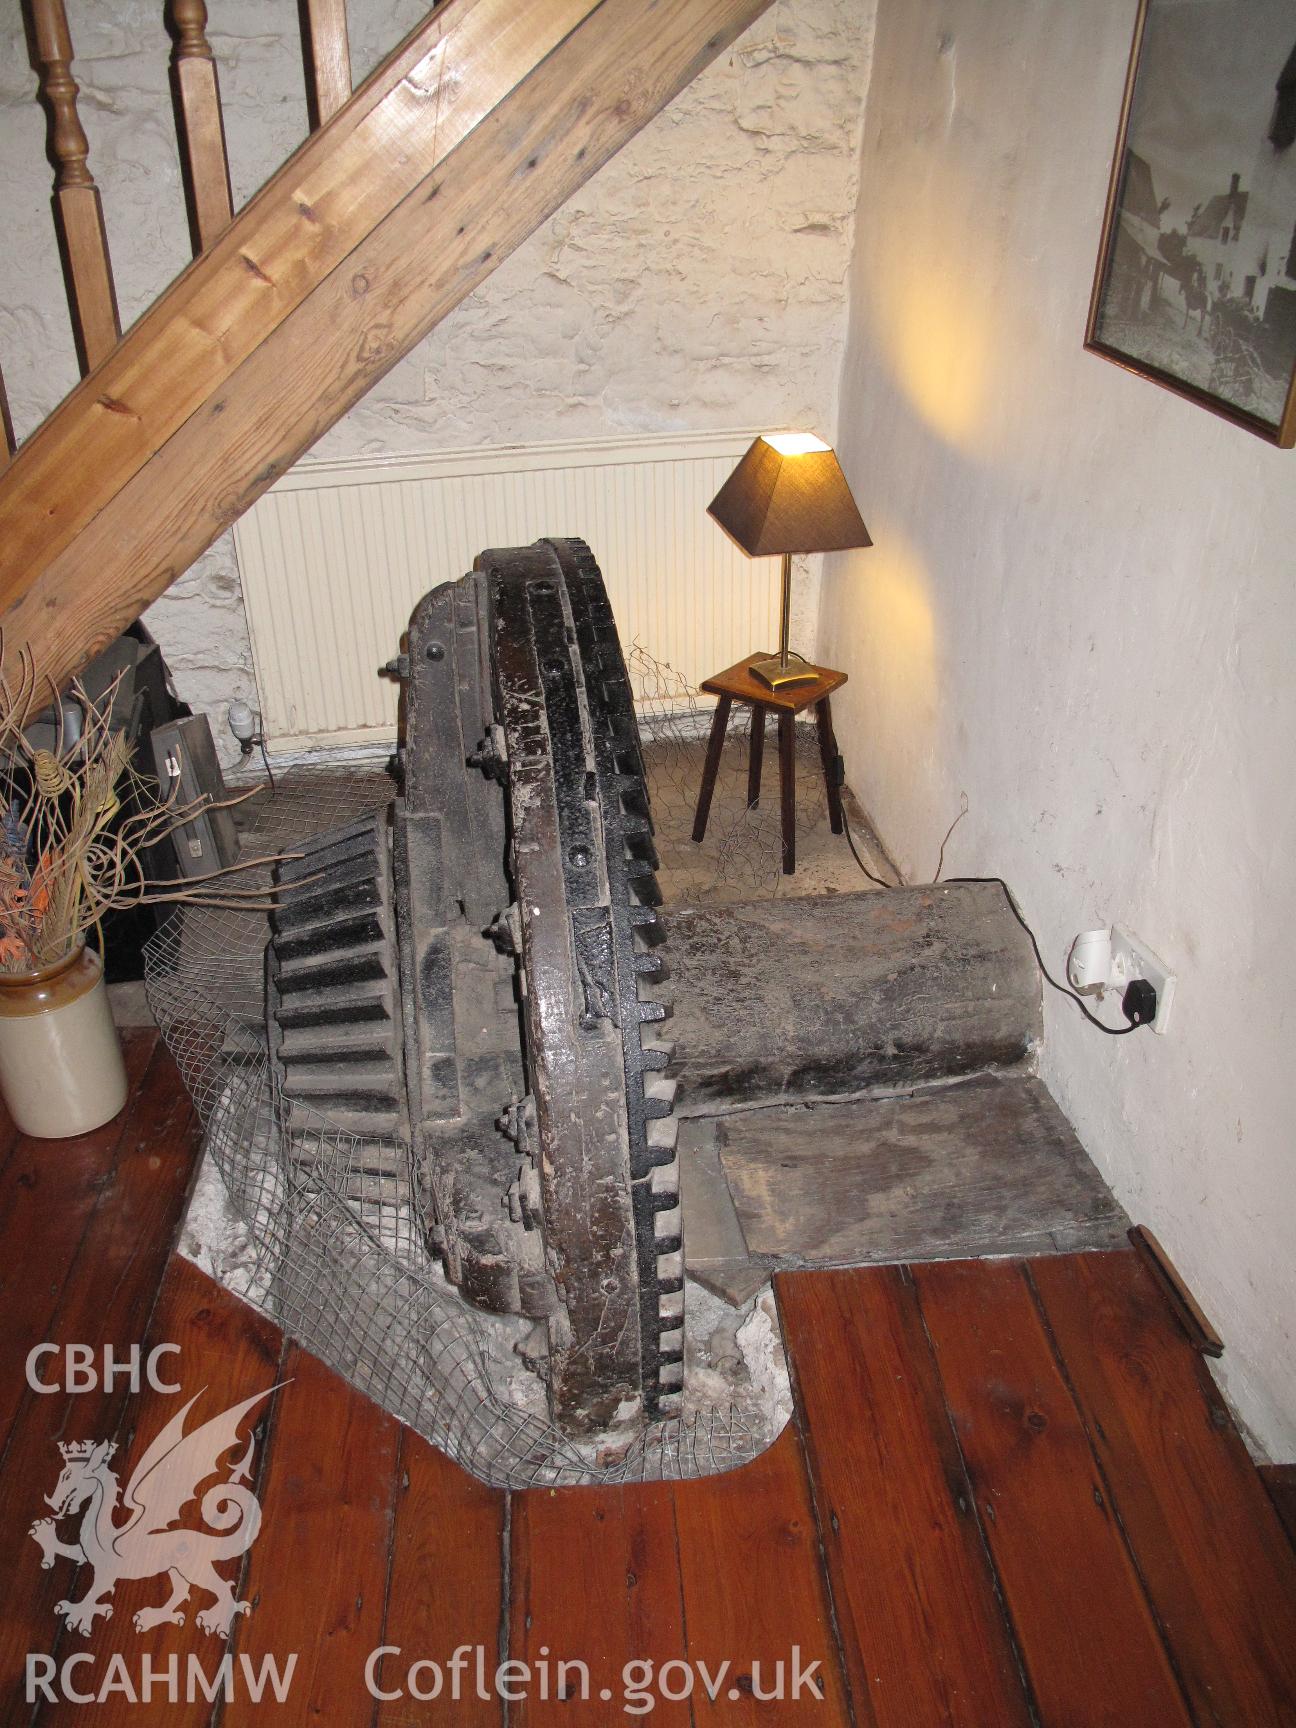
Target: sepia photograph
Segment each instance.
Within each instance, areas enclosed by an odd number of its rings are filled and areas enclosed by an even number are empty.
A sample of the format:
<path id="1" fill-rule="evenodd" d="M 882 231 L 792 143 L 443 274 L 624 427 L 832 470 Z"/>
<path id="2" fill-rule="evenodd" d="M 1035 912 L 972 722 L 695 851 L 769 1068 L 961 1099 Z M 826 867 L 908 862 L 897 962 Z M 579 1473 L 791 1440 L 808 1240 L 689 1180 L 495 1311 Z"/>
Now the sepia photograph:
<path id="1" fill-rule="evenodd" d="M 1296 409 L 1292 386 L 1296 360 L 1296 14 L 1289 0 L 1146 0 L 1140 12 L 1089 321 L 1088 346 L 1285 446 L 1296 438 Z"/>

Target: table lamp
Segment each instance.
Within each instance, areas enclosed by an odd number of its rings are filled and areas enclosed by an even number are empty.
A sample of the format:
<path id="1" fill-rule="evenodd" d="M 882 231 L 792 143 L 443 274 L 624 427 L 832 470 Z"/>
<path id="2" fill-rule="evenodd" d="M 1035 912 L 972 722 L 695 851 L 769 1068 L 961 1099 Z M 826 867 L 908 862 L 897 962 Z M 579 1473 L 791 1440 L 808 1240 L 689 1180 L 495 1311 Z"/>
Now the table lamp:
<path id="1" fill-rule="evenodd" d="M 811 433 L 787 432 L 758 436 L 710 505 L 707 512 L 750 558 L 782 554 L 782 574 L 780 642 L 778 654 L 750 664 L 750 675 L 774 690 L 817 680 L 815 670 L 789 651 L 791 554 L 869 547 L 872 543 L 833 449 Z"/>

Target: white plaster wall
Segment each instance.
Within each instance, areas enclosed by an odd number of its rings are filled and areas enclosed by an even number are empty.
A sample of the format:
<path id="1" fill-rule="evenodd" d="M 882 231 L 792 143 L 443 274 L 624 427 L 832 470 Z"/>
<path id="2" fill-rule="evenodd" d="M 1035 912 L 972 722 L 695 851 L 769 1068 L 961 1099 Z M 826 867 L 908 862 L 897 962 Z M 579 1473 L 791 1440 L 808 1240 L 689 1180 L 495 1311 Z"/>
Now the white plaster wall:
<path id="1" fill-rule="evenodd" d="M 943 833 L 966 792 L 970 811 L 950 841 L 945 872 L 1004 875 L 1058 971 L 1076 931 L 1118 920 L 1134 927 L 1180 974 L 1170 1035 L 1104 1039 L 1047 990 L 1044 1076 L 1133 1217 L 1152 1225 L 1227 1341 L 1221 1376 L 1240 1415 L 1275 1458 L 1296 1459 L 1296 1166 L 1291 1089 L 1293 905 L 1296 900 L 1296 688 L 1288 671 L 1296 622 L 1296 453 L 1282 452 L 1081 350 L 1134 8 L 1124 0 L 880 0 L 864 146 L 838 442 L 876 547 L 829 561 L 819 651 L 852 675 L 835 708 L 849 776 L 911 880 L 930 879 Z"/>
<path id="2" fill-rule="evenodd" d="M 771 10 L 438 328 L 317 446 L 317 455 L 412 451 L 635 431 L 833 424 L 845 337 L 847 280 L 874 0 L 777 0 Z M 161 0 L 67 0 L 93 172 L 101 186 L 124 323 L 130 323 L 189 258 L 169 100 Z M 76 380 L 48 208 L 49 177 L 16 0 L 0 1 L 0 199 L 13 244 L 0 251 L 0 353 L 19 435 L 31 430 Z M 236 203 L 242 203 L 306 134 L 296 0 L 209 0 L 210 35 L 219 66 Z M 224 702 L 232 692 L 253 698 L 250 656 L 232 540 L 226 535 L 148 614 L 185 697 L 213 711 L 213 731 L 225 746 Z M 422 17 L 425 0 L 351 1 L 350 29 L 357 82 Z M 814 638 L 818 569 L 798 571 L 797 620 L 801 640 Z"/>

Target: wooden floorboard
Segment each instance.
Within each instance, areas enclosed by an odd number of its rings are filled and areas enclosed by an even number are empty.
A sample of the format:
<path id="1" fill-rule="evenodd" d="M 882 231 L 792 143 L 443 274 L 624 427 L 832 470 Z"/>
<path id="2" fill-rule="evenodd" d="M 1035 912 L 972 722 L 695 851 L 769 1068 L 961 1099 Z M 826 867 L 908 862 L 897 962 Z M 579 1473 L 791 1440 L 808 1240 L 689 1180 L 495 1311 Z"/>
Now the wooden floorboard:
<path id="1" fill-rule="evenodd" d="M 483 1486 L 279 1335 L 274 1326 L 168 1252 L 192 1174 L 197 1130 L 168 1055 L 135 1043 L 131 1111 L 114 1129 L 37 1153 L 17 1138 L 0 1170 L 0 1241 L 9 1336 L 0 1333 L 11 1422 L 0 1482 L 0 1724 L 36 1728 L 83 1720 L 236 1727 L 249 1719 L 399 1728 L 444 1721 L 502 1728 L 636 1719 L 698 1727 L 808 1722 L 855 1728 L 1090 1728 L 1295 1724 L 1296 1560 L 1273 1508 L 1296 1504 L 1296 1471 L 1257 1475 L 1202 1364 L 1173 1325 L 1159 1291 L 1131 1253 L 791 1274 L 777 1286 L 797 1399 L 793 1426 L 746 1468 L 685 1483 L 501 1493 Z M 86 1589 L 65 1557 L 45 1571 L 29 1531 L 61 1468 L 56 1441 L 116 1438 L 122 1484 L 151 1439 L 204 1387 L 187 1426 L 271 1387 L 286 1382 L 247 1417 L 259 1436 L 249 1469 L 264 1519 L 251 1550 L 221 1566 L 254 1611 L 234 1622 L 232 1697 L 215 1709 L 200 1692 L 183 1701 L 190 1655 L 210 1682 L 227 1648 L 196 1623 L 209 1598 L 195 1592 L 183 1623 L 135 1631 L 133 1613 L 167 1597 L 164 1574 L 122 1581 L 90 1636 L 62 1630 L 53 1605 Z M 161 1364 L 179 1393 L 108 1387 L 38 1396 L 22 1380 L 27 1339 L 64 1343 L 181 1346 Z M 115 1655 L 138 1693 L 145 1657 L 162 1676 L 148 1705 L 119 1685 L 95 1705 L 26 1702 L 22 1675 L 27 1654 L 89 1657 L 70 1682 L 102 1686 Z M 287 1703 L 252 1699 L 242 1663 L 295 1658 Z M 526 1691 L 504 1708 L 494 1682 L 501 1658 L 528 1664 L 501 1679 Z M 827 1700 L 790 1696 L 796 1665 L 823 1684 Z M 247 1448 L 224 1453 L 219 1481 Z M 166 1693 L 172 1656 L 182 1694 Z M 478 1650 L 488 1696 L 477 1696 Z"/>
<path id="2" fill-rule="evenodd" d="M 438 1683 L 429 1669 L 410 1674 L 414 1663 L 431 1660 L 440 1663 L 441 1710 L 462 1728 L 501 1728 L 501 1707 L 494 1698 L 480 1699 L 476 1685 L 458 1687 L 462 1695 L 451 1711 L 443 1696 L 452 1684 L 445 1665 L 456 1650 L 483 1648 L 493 1667 L 500 1651 L 504 1622 L 504 1566 L 508 1497 L 482 1484 L 408 1428 L 402 1428 L 398 1464 L 394 1534 L 382 1644 L 395 1649 L 375 1670 L 375 1689 L 390 1695 L 379 1700 L 375 1728 L 425 1728 L 431 1700 L 416 1695 L 433 1691 Z"/>
<path id="3" fill-rule="evenodd" d="M 198 1395 L 185 1426 L 191 1433 L 207 1419 L 275 1386 L 284 1349 L 280 1332 L 266 1319 L 233 1298 L 190 1262 L 176 1257 L 168 1268 L 146 1341 L 148 1349 L 159 1343 L 179 1345 L 179 1354 L 159 1358 L 159 1382 L 180 1385 L 179 1393 L 146 1388 L 131 1404 L 128 1427 L 123 1423 L 115 1465 L 122 1487 L 122 1504 L 136 1463 L 178 1410 Z M 136 1627 L 135 1613 L 161 1607 L 171 1593 L 166 1571 L 154 1571 L 143 1577 L 123 1579 L 111 1594 L 112 1617 L 97 1622 L 90 1638 L 64 1634 L 56 1654 L 60 1659 L 75 1650 L 92 1654 L 95 1674 L 105 1674 L 115 1652 L 120 1654 L 133 1677 L 148 1659 L 162 1675 L 174 1655 L 177 1673 L 174 1697 L 163 1680 L 148 1702 L 115 1691 L 94 1707 L 94 1722 L 104 1728 L 150 1723 L 167 1728 L 201 1728 L 213 1714 L 201 1688 L 187 1698 L 189 1658 L 195 1657 L 214 1685 L 225 1646 L 202 1628 L 198 1616 L 212 1605 L 212 1597 L 196 1588 L 181 1609 L 183 1624 L 160 1623 L 147 1630 Z M 64 1728 L 84 1720 L 83 1705 L 63 1701 L 37 1709 L 38 1728 Z M 263 1453 L 270 1422 L 271 1400 L 250 1409 L 239 1434 L 256 1434 L 258 1455 Z M 87 1584 L 84 1567 L 67 1595 L 83 1596 Z M 221 1459 L 229 1467 L 243 1454 L 243 1439 Z M 223 1573 L 237 1577 L 235 1595 L 242 1598 L 241 1577 L 241 1568 L 221 1567 Z M 66 1584 L 70 1580 L 71 1562 L 56 1561 Z"/>
<path id="4" fill-rule="evenodd" d="M 289 1708 L 255 1702 L 244 1685 L 221 1712 L 220 1728 L 237 1728 L 274 1709 L 280 1722 L 369 1722 L 374 1707 L 363 1681 L 366 1661 L 382 1641 L 395 1509 L 399 1423 L 310 1355 L 293 1346 L 285 1359 L 261 1489 L 266 1522 L 252 1551 L 245 1587 L 252 1613 L 239 1623 L 232 1648 L 258 1672 L 273 1658 L 281 1675 L 294 1655 Z"/>
<path id="5" fill-rule="evenodd" d="M 983 1527 L 1040 1716 L 1045 1723 L 1156 1723 L 1159 1728 L 1187 1728 L 1192 1721 L 1080 1418 L 1055 1360 L 1021 1262 L 947 1262 L 913 1269 L 922 1308 Z"/>
<path id="6" fill-rule="evenodd" d="M 696 1675 L 692 1699 L 695 1723 L 731 1726 L 773 1721 L 838 1728 L 850 1723 L 847 1697 L 808 1479 L 795 1431 L 789 1426 L 767 1451 L 737 1471 L 673 1485 L 689 1661 Z M 703 1685 L 702 1663 L 715 1685 Z"/>
<path id="7" fill-rule="evenodd" d="M 2 1100 L 0 1100 L 0 1184 L 3 1183 L 9 1159 L 20 1137 L 17 1129 Z"/>
<path id="8" fill-rule="evenodd" d="M 1292 1544 L 1296 1549 L 1296 1464 L 1261 1466 L 1259 1473 L 1274 1506 Z"/>
<path id="9" fill-rule="evenodd" d="M 538 1684 L 529 1687 L 527 1699 L 510 1704 L 510 1728 L 536 1728 L 553 1723 L 606 1724 L 620 1691 L 625 1663 L 641 1658 L 663 1663 L 685 1657 L 686 1644 L 672 1486 L 667 1483 L 624 1488 L 534 1489 L 512 1496 L 509 1655 L 529 1664 L 552 1663 L 553 1678 L 542 1698 Z M 688 1703 L 663 1702 L 652 1711 L 652 1720 L 675 1727 L 692 1722 Z M 585 1662 L 589 1681 L 574 1667 L 560 1677 L 558 1662 Z"/>
<path id="10" fill-rule="evenodd" d="M 798 1408 L 857 1717 L 885 1728 L 922 1722 L 1026 1728 L 1031 1717 L 1017 1657 L 1004 1616 L 911 1280 L 898 1267 L 779 1276 L 776 1287 L 789 1355 L 794 1365 Z"/>
<path id="11" fill-rule="evenodd" d="M 194 1118 L 169 1056 L 158 1050 L 132 1100 L 128 1123 L 84 1234 L 74 1272 L 63 1289 L 50 1324 L 50 1341 L 88 1345 L 98 1353 L 110 1343 L 119 1362 L 145 1335 L 191 1181 L 198 1142 Z M 0 1674 L 10 1689 L 3 1702 L 9 1720 L 26 1720 L 27 1712 L 15 1707 L 28 1651 L 50 1651 L 58 1631 L 53 1604 L 65 1596 L 66 1577 L 56 1568 L 42 1570 L 39 1550 L 27 1532 L 60 1473 L 59 1440 L 107 1439 L 116 1433 L 130 1393 L 124 1380 L 107 1387 L 100 1376 L 95 1387 L 72 1396 L 36 1394 L 24 1385 L 3 1463 L 5 1491 L 0 1507 L 0 1554 L 6 1558 L 6 1587 L 0 1607 Z"/>
<path id="12" fill-rule="evenodd" d="M 50 1325 L 92 1214 L 105 1191 L 117 1152 L 133 1120 L 128 1107 L 109 1123 L 88 1134 L 60 1142 L 16 1136 L 0 1180 L 0 1308 L 5 1320 L 0 1332 L 0 1452 L 27 1390 L 26 1359 L 31 1348 L 50 1339 Z M 122 1040 L 132 1098 L 158 1042 L 155 1031 L 128 1036 Z M 42 1359 L 38 1372 L 47 1379 L 50 1363 Z"/>
<path id="13" fill-rule="evenodd" d="M 1296 1557 L 1205 1363 L 1175 1323 L 1164 1295 L 1139 1257 L 1123 1253 L 1082 1256 L 1032 1266 L 1031 1277 L 1127 1536 L 1194 1710 L 1201 1721 L 1269 1728 L 1296 1723 Z"/>

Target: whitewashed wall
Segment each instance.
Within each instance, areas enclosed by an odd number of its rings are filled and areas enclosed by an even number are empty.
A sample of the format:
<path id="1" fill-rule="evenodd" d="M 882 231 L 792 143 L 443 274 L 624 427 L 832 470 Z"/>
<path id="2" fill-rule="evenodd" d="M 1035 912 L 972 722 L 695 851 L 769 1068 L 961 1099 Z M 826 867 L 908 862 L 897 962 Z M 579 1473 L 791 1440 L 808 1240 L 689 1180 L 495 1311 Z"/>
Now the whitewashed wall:
<path id="1" fill-rule="evenodd" d="M 1134 9 L 1126 0 L 881 0 L 865 140 L 839 443 L 876 546 L 832 561 L 820 632 L 853 677 L 833 707 L 850 779 L 911 877 L 929 879 L 942 835 L 966 791 L 970 812 L 949 843 L 947 871 L 1004 875 L 1058 968 L 1074 933 L 1119 919 L 1141 934 L 1180 974 L 1170 1035 L 1106 1039 L 1046 990 L 1045 1078 L 1133 1216 L 1152 1225 L 1225 1338 L 1222 1378 L 1242 1417 L 1277 1458 L 1296 1459 L 1296 1150 L 1291 1093 L 1293 906 L 1296 902 L 1296 686 L 1289 671 L 1296 628 L 1296 459 L 1081 350 Z"/>
<path id="2" fill-rule="evenodd" d="M 842 356 L 861 113 L 867 83 L 873 0 L 781 0 L 390 375 L 317 448 L 321 458 L 747 425 L 832 426 Z M 189 258 L 169 102 L 161 0 L 67 0 L 93 171 L 101 185 L 124 322 L 130 323 Z M 19 435 L 31 430 L 76 380 L 48 205 L 50 180 L 16 0 L 0 0 L 0 192 L 8 242 L 0 251 L 0 352 Z M 304 136 L 306 123 L 295 0 L 209 0 L 210 34 L 220 68 L 236 202 L 243 202 Z M 224 745 L 223 706 L 229 693 L 252 696 L 251 662 L 233 543 L 227 535 L 148 614 L 185 696 L 218 711 L 214 729 Z M 424 0 L 352 0 L 348 11 L 357 79 L 424 14 Z M 797 584 L 801 636 L 813 632 L 818 573 L 807 566 Z"/>

